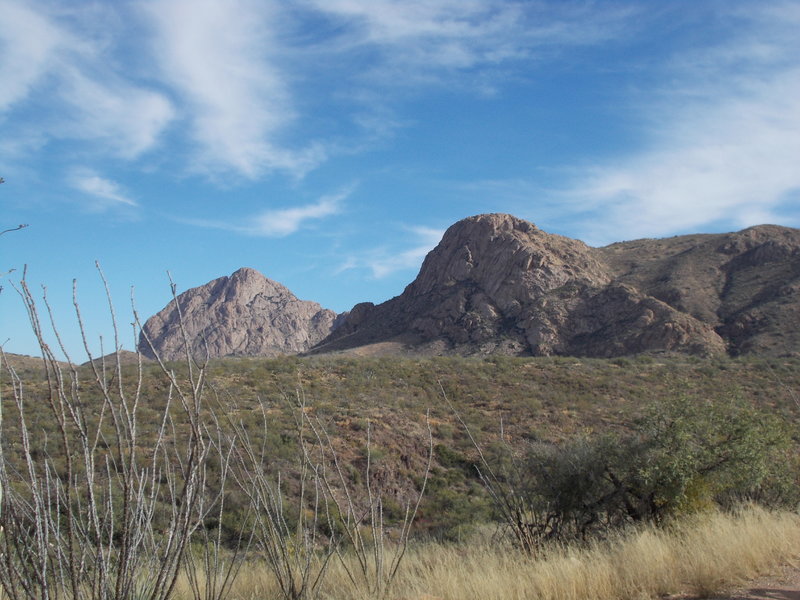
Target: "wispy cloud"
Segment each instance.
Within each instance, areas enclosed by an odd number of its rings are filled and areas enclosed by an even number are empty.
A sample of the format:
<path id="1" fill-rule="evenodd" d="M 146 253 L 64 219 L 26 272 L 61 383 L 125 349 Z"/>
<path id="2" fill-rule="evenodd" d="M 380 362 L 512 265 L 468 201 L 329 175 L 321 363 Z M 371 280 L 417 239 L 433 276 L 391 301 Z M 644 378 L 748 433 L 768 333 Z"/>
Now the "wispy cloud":
<path id="1" fill-rule="evenodd" d="M 97 40 L 90 34 L 94 24 L 89 18 L 81 24 L 85 29 L 75 31 L 71 22 L 60 13 L 56 17 L 46 4 L 3 0 L 0 33 L 0 118 L 5 117 L 16 135 L 38 138 L 40 145 L 54 139 L 100 141 L 99 148 L 102 155 L 112 154 L 125 158 L 135 158 L 153 147 L 158 137 L 174 115 L 170 102 L 159 92 L 132 83 L 114 72 L 105 43 Z M 13 111 L 32 98 L 36 102 L 46 101 L 47 110 L 34 121 L 23 117 L 16 119 Z"/>
<path id="2" fill-rule="evenodd" d="M 324 197 L 314 204 L 284 209 L 264 211 L 253 218 L 253 225 L 245 229 L 249 234 L 271 237 L 283 237 L 296 232 L 308 221 L 318 220 L 339 213 L 341 209 L 341 200 L 345 197 L 342 195 Z"/>
<path id="3" fill-rule="evenodd" d="M 265 237 L 285 237 L 294 233 L 307 226 L 309 222 L 317 221 L 341 213 L 344 200 L 353 192 L 351 187 L 338 193 L 321 197 L 316 203 L 280 209 L 271 209 L 260 212 L 238 222 L 230 221 L 199 219 L 176 219 L 190 225 L 208 228 L 225 230 L 246 235 Z"/>
<path id="4" fill-rule="evenodd" d="M 632 8 L 608 7 L 601 11 L 595 10 L 581 2 L 537 3 L 503 0 L 377 0 L 369 2 L 354 0 L 306 0 L 308 4 L 340 23 L 339 35 L 336 39 L 340 51 L 370 47 L 379 51 L 379 56 L 369 73 L 398 84 L 429 82 L 435 70 L 467 70 L 482 66 L 496 66 L 504 62 L 532 58 L 535 52 L 545 47 L 557 47 L 592 44 L 612 38 L 631 23 Z M 480 80 L 473 71 L 468 78 L 473 81 Z M 404 77 L 396 77 L 401 70 Z"/>
<path id="5" fill-rule="evenodd" d="M 0 88 L 0 112 L 7 110 L 16 103 L 28 96 L 32 88 L 42 76 L 50 68 L 55 51 L 65 42 L 62 32 L 46 18 L 30 8 L 26 3 L 4 0 L 0 5 L 3 17 L 0 21 L 0 80 L 3 84 Z"/>
<path id="6" fill-rule="evenodd" d="M 641 152 L 613 164 L 596 166 L 577 179 L 573 188 L 563 197 L 568 206 L 593 214 L 584 227 L 588 240 L 601 244 L 622 237 L 658 236 L 688 230 L 696 230 L 718 222 L 734 228 L 780 220 L 784 205 L 800 188 L 800 104 L 800 68 L 784 57 L 800 54 L 800 39 L 795 36 L 800 19 L 800 7 L 796 4 L 774 5 L 771 20 L 758 10 L 753 15 L 739 14 L 744 20 L 742 30 L 729 42 L 676 58 L 668 72 L 672 85 L 663 87 L 643 111 L 649 134 L 649 143 Z"/>
<path id="7" fill-rule="evenodd" d="M 345 109 L 366 140 L 365 145 L 393 134 L 411 121 L 399 109 L 397 98 L 406 99 L 444 88 L 450 92 L 489 97 L 501 95 L 505 86 L 522 75 L 530 77 L 535 64 L 545 65 L 572 48 L 600 44 L 632 33 L 638 26 L 634 16 L 641 11 L 621 3 L 599 9 L 591 3 L 567 0 L 556 2 L 535 2 L 511 0 L 302 0 L 300 4 L 308 9 L 315 23 L 326 22 L 325 32 L 307 52 L 328 72 L 341 73 L 341 93 L 351 102 Z"/>
<path id="8" fill-rule="evenodd" d="M 593 43 L 613 37 L 628 21 L 629 9 L 589 10 L 583 2 L 535 3 L 512 0 L 371 0 L 301 0 L 288 4 L 274 0 L 144 0 L 134 3 L 82 3 L 67 7 L 41 0 L 2 0 L 0 31 L 0 118 L 13 123 L 14 136 L 37 140 L 39 150 L 55 139 L 92 141 L 85 152 L 131 160 L 180 140 L 189 144 L 169 147 L 171 154 L 214 179 L 232 173 L 254 180 L 276 171 L 300 177 L 327 160 L 330 154 L 360 152 L 378 139 L 384 139 L 409 122 L 397 113 L 387 87 L 404 86 L 415 93 L 432 84 L 457 82 L 482 92 L 493 92 L 505 73 L 504 65 L 531 58 L 540 48 Z M 34 120 L 12 112 L 25 102 L 46 107 Z M 319 140 L 303 118 L 323 120 L 328 128 Z M 3 154 L 31 148 L 3 144 Z"/>
<path id="9" fill-rule="evenodd" d="M 129 207 L 135 207 L 139 204 L 130 197 L 118 183 L 98 175 L 94 171 L 87 169 L 77 169 L 71 175 L 68 181 L 70 186 L 88 196 L 83 203 L 89 209 L 95 211 L 104 211 L 114 207 L 124 206 Z"/>
<path id="10" fill-rule="evenodd" d="M 69 112 L 73 117 L 71 121 L 59 125 L 58 130 L 60 137 L 70 137 L 76 139 L 89 139 L 102 142 L 103 146 L 122 158 L 136 158 L 155 145 L 158 137 L 175 115 L 171 103 L 160 94 L 133 86 L 113 76 L 106 77 L 103 82 L 89 77 L 74 67 L 64 67 L 63 99 L 70 105 Z"/>
<path id="11" fill-rule="evenodd" d="M 280 20 L 280 5 L 268 1 L 238 0 L 223 3 L 216 0 L 161 0 L 147 4 L 147 13 L 156 30 L 156 55 L 166 84 L 175 89 L 183 100 L 194 138 L 199 145 L 198 166 L 211 169 L 226 168 L 253 178 L 275 168 L 301 174 L 316 165 L 324 156 L 317 146 L 298 151 L 282 146 L 278 140 L 281 130 L 297 116 L 286 82 L 286 76 L 277 65 L 276 56 L 281 52 L 275 32 Z"/>
<path id="12" fill-rule="evenodd" d="M 372 276 L 377 279 L 386 277 L 396 272 L 419 268 L 424 258 L 441 240 L 444 230 L 421 226 L 407 227 L 413 239 L 412 246 L 404 250 L 390 249 L 386 247 L 375 248 L 358 256 L 354 255 L 348 256 L 345 260 L 334 272 L 339 273 L 353 269 L 366 269 L 370 271 Z"/>

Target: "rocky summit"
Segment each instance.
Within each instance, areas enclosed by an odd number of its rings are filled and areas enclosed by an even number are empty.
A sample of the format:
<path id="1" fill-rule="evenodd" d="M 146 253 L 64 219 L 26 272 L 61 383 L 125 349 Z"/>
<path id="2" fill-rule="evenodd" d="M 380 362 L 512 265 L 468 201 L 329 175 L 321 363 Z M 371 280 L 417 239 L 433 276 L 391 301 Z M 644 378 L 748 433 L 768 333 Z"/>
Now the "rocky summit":
<path id="1" fill-rule="evenodd" d="M 580 241 L 544 232 L 531 223 L 505 214 L 488 214 L 467 218 L 450 227 L 437 247 L 427 255 L 418 276 L 401 295 L 379 305 L 357 304 L 344 320 L 314 351 L 320 352 L 392 347 L 399 351 L 418 353 L 561 355 L 608 357 L 645 352 L 676 352 L 702 355 L 756 353 L 776 355 L 797 353 L 800 348 L 800 230 L 774 226 L 753 227 L 737 233 L 700 235 L 617 243 L 604 248 L 591 248 Z"/>
<path id="2" fill-rule="evenodd" d="M 337 314 L 313 302 L 300 300 L 285 287 L 251 268 L 241 268 L 228 277 L 216 279 L 202 286 L 188 290 L 180 295 L 161 311 L 146 321 L 140 336 L 139 349 L 145 356 L 154 358 L 156 353 L 164 360 L 177 360 L 186 356 L 186 345 L 184 340 L 188 340 L 190 353 L 196 358 L 233 356 L 274 356 L 280 354 L 296 354 L 307 350 L 327 336 L 332 330 Z"/>
<path id="3" fill-rule="evenodd" d="M 363 354 L 561 355 L 609 357 L 649 352 L 672 352 L 705 355 L 733 354 L 800 355 L 800 230 L 772 225 L 755 226 L 736 233 L 693 235 L 623 242 L 595 249 L 577 240 L 547 233 L 527 221 L 505 214 L 486 214 L 463 219 L 450 227 L 437 247 L 428 254 L 416 279 L 398 296 L 382 304 L 362 303 L 340 317 L 314 303 L 299 301 L 288 289 L 247 268 L 179 295 L 178 300 L 192 353 L 210 356 L 340 352 Z M 151 357 L 150 343 L 165 358 L 180 358 L 185 350 L 174 301 L 145 324 L 140 349 Z"/>

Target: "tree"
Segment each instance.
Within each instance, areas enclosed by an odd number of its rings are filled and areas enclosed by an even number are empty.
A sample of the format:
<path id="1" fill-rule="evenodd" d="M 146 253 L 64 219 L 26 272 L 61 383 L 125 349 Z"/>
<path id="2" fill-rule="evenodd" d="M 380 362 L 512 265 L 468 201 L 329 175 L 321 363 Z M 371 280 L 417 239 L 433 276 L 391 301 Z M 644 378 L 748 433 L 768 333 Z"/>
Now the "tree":
<path id="1" fill-rule="evenodd" d="M 796 501 L 798 472 L 790 457 L 791 437 L 787 423 L 735 397 L 713 401 L 682 396 L 668 402 L 652 405 L 630 433 L 576 437 L 560 443 L 532 443 L 523 456 L 515 455 L 507 444 L 484 451 L 473 441 L 479 453 L 478 470 L 500 516 L 525 552 L 534 553 L 547 541 L 583 538 L 632 523 L 663 523 L 672 516 L 715 506 L 727 506 L 746 499 L 756 499 L 769 504 L 790 504 Z"/>

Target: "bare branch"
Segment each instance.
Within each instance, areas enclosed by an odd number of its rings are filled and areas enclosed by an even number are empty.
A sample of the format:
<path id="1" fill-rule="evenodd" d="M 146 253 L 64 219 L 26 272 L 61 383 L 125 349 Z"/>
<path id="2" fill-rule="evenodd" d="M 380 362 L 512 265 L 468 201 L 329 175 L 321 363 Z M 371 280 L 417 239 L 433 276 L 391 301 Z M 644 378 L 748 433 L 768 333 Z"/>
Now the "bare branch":
<path id="1" fill-rule="evenodd" d="M 0 235 L 11 232 L 20 230 L 29 227 L 29 225 L 27 224 L 21 224 L 16 227 L 0 231 Z"/>

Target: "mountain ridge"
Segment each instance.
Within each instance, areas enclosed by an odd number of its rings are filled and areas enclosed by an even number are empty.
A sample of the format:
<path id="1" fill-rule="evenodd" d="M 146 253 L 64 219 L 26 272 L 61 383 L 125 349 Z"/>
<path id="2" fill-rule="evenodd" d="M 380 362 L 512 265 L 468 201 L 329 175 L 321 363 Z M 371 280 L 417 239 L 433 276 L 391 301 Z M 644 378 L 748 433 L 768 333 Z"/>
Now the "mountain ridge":
<path id="1" fill-rule="evenodd" d="M 314 328 L 312 315 L 287 318 L 296 324 L 290 332 L 286 327 L 268 335 L 272 345 L 238 343 L 230 354 L 313 353 L 341 352 L 359 354 L 563 355 L 609 357 L 648 352 L 672 352 L 701 355 L 737 354 L 797 354 L 800 347 L 800 230 L 774 225 L 761 225 L 726 234 L 703 234 L 624 241 L 596 249 L 574 239 L 545 232 L 529 222 L 501 212 L 472 216 L 454 223 L 424 260 L 417 277 L 398 296 L 379 304 L 361 303 L 339 316 L 328 310 Z M 267 320 L 274 322 L 293 302 L 276 303 L 268 319 L 256 308 L 245 312 L 233 292 L 228 308 L 216 295 L 212 310 L 202 311 L 208 301 L 191 301 L 198 310 L 191 319 L 207 323 L 198 330 L 224 330 L 218 337 L 249 338 Z M 230 310 L 239 315 L 239 320 L 219 321 Z M 193 290 L 223 285 L 223 277 Z M 280 344 L 282 334 L 293 341 Z"/>

